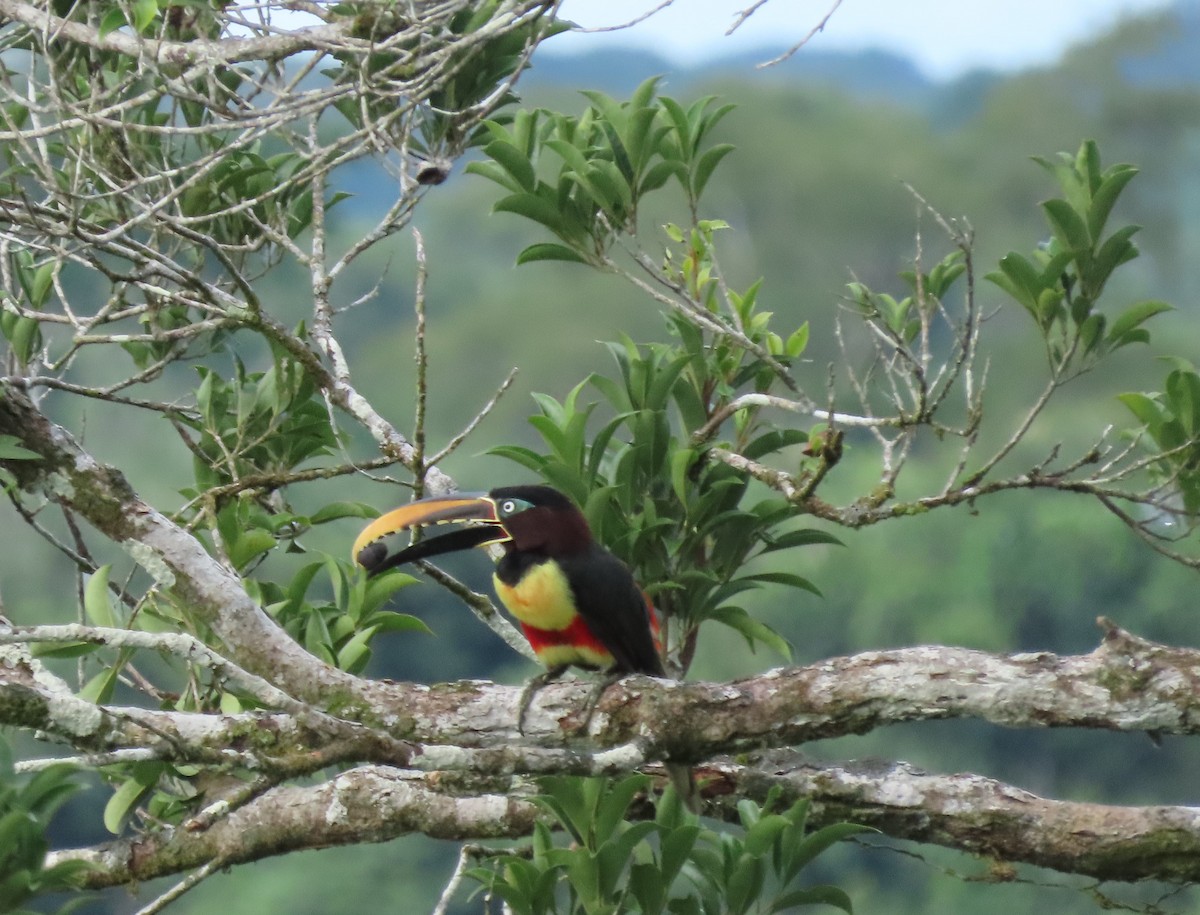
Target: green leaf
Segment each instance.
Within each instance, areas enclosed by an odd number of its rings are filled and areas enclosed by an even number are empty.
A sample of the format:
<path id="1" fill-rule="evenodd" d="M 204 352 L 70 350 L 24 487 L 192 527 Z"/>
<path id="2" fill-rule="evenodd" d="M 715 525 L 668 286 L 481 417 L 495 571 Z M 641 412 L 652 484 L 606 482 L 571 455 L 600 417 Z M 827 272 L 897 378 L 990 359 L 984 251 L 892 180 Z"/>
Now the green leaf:
<path id="1" fill-rule="evenodd" d="M 649 777 L 642 775 L 631 775 L 615 783 L 606 791 L 597 808 L 593 828 L 596 839 L 600 842 L 607 842 L 624 818 L 626 812 L 634 797 L 640 792 L 646 791 L 650 783 Z"/>
<path id="2" fill-rule="evenodd" d="M 843 542 L 833 534 L 817 529 L 800 529 L 786 532 L 766 538 L 762 553 L 801 546 L 820 544 L 843 546 Z"/>
<path id="3" fill-rule="evenodd" d="M 686 184 L 688 172 L 686 167 L 683 163 L 673 160 L 661 160 L 647 169 L 641 180 L 639 188 L 639 194 L 644 194 L 662 187 L 671 177 L 675 177 L 682 185 Z M 676 242 L 682 241 L 681 235 L 675 239 Z"/>
<path id="4" fill-rule="evenodd" d="M 1103 314 L 1093 313 L 1088 316 L 1079 327 L 1079 338 L 1084 353 L 1091 352 L 1097 345 L 1103 336 L 1106 320 Z"/>
<path id="5" fill-rule="evenodd" d="M 153 22 L 158 11 L 158 6 L 156 0 L 133 0 L 134 28 L 140 34 L 144 34 Z"/>
<path id="6" fill-rule="evenodd" d="M 312 526 L 346 518 L 355 518 L 370 519 L 378 516 L 379 512 L 373 507 L 364 503 L 341 501 L 327 504 L 311 515 L 309 519 Z"/>
<path id="7" fill-rule="evenodd" d="M 783 571 L 768 571 L 739 576 L 734 582 L 750 582 L 780 584 L 808 591 L 820 597 L 822 593 L 811 581 L 797 574 Z"/>
<path id="8" fill-rule="evenodd" d="M 758 460 L 765 456 L 779 452 L 786 448 L 809 443 L 810 437 L 807 431 L 791 428 L 778 428 L 769 430 L 751 441 L 741 452 L 745 457 L 751 460 Z"/>
<path id="9" fill-rule="evenodd" d="M 15 435 L 0 435 L 0 460 L 28 460 L 37 459 L 41 456 L 36 452 L 26 449 Z"/>
<path id="10" fill-rule="evenodd" d="M 1127 338 L 1131 332 L 1152 317 L 1172 309 L 1171 305 L 1165 302 L 1157 300 L 1145 300 L 1134 304 L 1119 315 L 1114 321 L 1108 333 L 1107 339 L 1113 348 L 1120 346 L 1125 342 L 1138 342 Z"/>
<path id="11" fill-rule="evenodd" d="M 536 179 L 534 168 L 528 156 L 513 144 L 505 140 L 496 140 L 484 146 L 484 152 L 500 165 L 515 183 L 514 190 L 535 191 Z"/>
<path id="12" fill-rule="evenodd" d="M 564 245 L 553 243 L 538 243 L 526 247 L 519 254 L 516 260 L 517 265 L 539 261 L 560 261 L 587 264 L 589 260 L 575 250 Z"/>
<path id="13" fill-rule="evenodd" d="M 816 905 L 829 905 L 840 909 L 850 915 L 854 914 L 851 900 L 847 893 L 838 887 L 831 885 L 820 885 L 809 888 L 792 891 L 775 898 L 769 912 L 785 912 L 801 906 Z"/>
<path id="14" fill-rule="evenodd" d="M 31 304 L 34 309 L 40 310 L 44 304 L 52 285 L 56 265 L 54 261 L 49 261 L 40 267 L 34 274 L 30 294 Z"/>
<path id="15" fill-rule="evenodd" d="M 725 888 L 727 913 L 746 913 L 762 893 L 765 876 L 765 867 L 762 859 L 743 854 L 734 867 Z"/>
<path id="16" fill-rule="evenodd" d="M 676 496 L 680 503 L 686 504 L 689 485 L 689 474 L 697 458 L 697 453 L 695 449 L 687 448 L 680 448 L 671 455 L 671 483 Z"/>
<path id="17" fill-rule="evenodd" d="M 1140 393 L 1132 392 L 1118 395 L 1118 399 L 1127 407 L 1142 424 L 1146 426 L 1152 435 L 1156 436 L 1156 431 L 1161 425 L 1165 418 L 1163 408 L 1151 397 Z"/>
<path id="18" fill-rule="evenodd" d="M 527 193 L 521 193 L 503 197 L 493 205 L 493 212 L 510 212 L 524 217 L 544 226 L 557 234 L 565 228 L 562 211 L 554 203 L 538 195 Z"/>
<path id="19" fill-rule="evenodd" d="M 337 651 L 337 667 L 348 672 L 355 673 L 365 665 L 370 656 L 369 644 L 378 629 L 374 626 L 370 626 L 359 631 Z"/>
<path id="20" fill-rule="evenodd" d="M 1168 405 L 1178 420 L 1182 422 L 1185 433 L 1189 438 L 1195 435 L 1200 428 L 1200 424 L 1197 420 L 1200 415 L 1200 376 L 1191 371 L 1175 370 L 1166 379 L 1165 392 Z"/>
<path id="21" fill-rule="evenodd" d="M 1066 200 L 1056 198 L 1042 202 L 1042 207 L 1046 214 L 1052 230 L 1066 248 L 1077 254 L 1088 251 L 1092 243 L 1086 225 L 1076 211 Z"/>
<path id="22" fill-rule="evenodd" d="M 1092 239 L 1101 237 L 1105 225 L 1116 200 L 1130 180 L 1137 175 L 1138 169 L 1130 165 L 1117 165 L 1110 169 L 1092 196 L 1092 200 L 1088 215 L 1088 226 Z"/>
<path id="23" fill-rule="evenodd" d="M 852 836 L 867 833 L 878 833 L 878 830 L 871 827 L 847 822 L 840 822 L 828 825 L 807 836 L 801 844 L 792 862 L 792 868 L 789 874 L 785 874 L 785 878 L 789 880 L 809 863 L 832 845 Z"/>
<path id="24" fill-rule="evenodd" d="M 103 669 L 89 680 L 79 691 L 77 695 L 80 699 L 97 704 L 103 704 L 109 701 L 115 688 L 119 674 L 131 653 L 127 650 L 122 650 L 119 655 L 118 660 Z"/>
<path id="25" fill-rule="evenodd" d="M 103 813 L 103 822 L 106 829 L 114 835 L 120 834 L 127 819 L 139 801 L 151 787 L 134 778 L 129 778 L 117 789 L 107 803 Z"/>
<path id="26" fill-rule="evenodd" d="M 415 583 L 416 579 L 411 575 L 397 569 L 391 569 L 385 573 L 367 578 L 362 600 L 363 614 L 373 613 L 401 589 Z"/>
<path id="27" fill-rule="evenodd" d="M 10 341 L 13 351 L 20 363 L 24 365 L 30 362 L 41 341 L 40 324 L 36 318 L 26 316 L 22 316 L 15 321 L 10 332 L 6 334 Z"/>
<path id="28" fill-rule="evenodd" d="M 80 642 L 73 643 L 61 643 L 36 645 L 31 649 L 34 656 L 40 658 L 63 658 L 67 659 L 80 657 L 95 652 L 102 646 L 96 643 Z"/>
<path id="29" fill-rule="evenodd" d="M 796 358 L 802 355 L 806 349 L 810 335 L 809 324 L 806 320 L 802 325 L 787 338 L 784 349 L 785 354 L 789 357 Z"/>
<path id="30" fill-rule="evenodd" d="M 791 660 L 791 645 L 769 626 L 749 616 L 744 609 L 738 607 L 722 606 L 714 609 L 711 613 L 711 618 L 739 632 L 745 639 L 749 647 L 754 650 L 757 643 L 761 643 L 773 649 L 786 659 Z"/>
<path id="31" fill-rule="evenodd" d="M 258 528 L 244 531 L 228 549 L 230 562 L 239 570 L 245 568 L 252 560 L 274 548 L 276 541 L 275 537 L 268 531 Z"/>
<path id="32" fill-rule="evenodd" d="M 1002 288 L 1021 304 L 1037 316 L 1037 296 L 1044 287 L 1038 272 L 1026 258 L 1016 252 L 1010 252 L 999 261 L 1001 271 L 987 274 L 986 278 Z"/>
<path id="33" fill-rule="evenodd" d="M 114 5 L 103 14 L 99 26 L 99 37 L 102 39 L 112 32 L 126 25 L 126 18 L 120 6 Z"/>
<path id="34" fill-rule="evenodd" d="M 88 578 L 84 591 L 84 608 L 87 618 L 95 625 L 101 627 L 116 628 L 118 624 L 110 601 L 108 588 L 111 565 L 106 564 L 98 569 Z"/>
<path id="35" fill-rule="evenodd" d="M 421 619 L 412 615 L 388 611 L 382 611 L 374 614 L 371 618 L 372 626 L 379 632 L 417 632 L 430 635 L 435 634 L 431 628 Z"/>
<path id="36" fill-rule="evenodd" d="M 790 821 L 777 813 L 760 817 L 747 827 L 744 840 L 746 851 L 750 854 L 756 856 L 763 856 L 769 852 L 780 834 L 791 826 Z"/>
<path id="37" fill-rule="evenodd" d="M 1142 228 L 1137 225 L 1129 225 L 1115 232 L 1104 241 L 1095 255 L 1088 277 L 1090 284 L 1088 291 L 1093 295 L 1098 295 L 1104 284 L 1115 269 L 1125 263 L 1139 256 L 1138 248 L 1129 240 Z"/>
<path id="38" fill-rule="evenodd" d="M 702 154 L 695 167 L 692 179 L 692 190 L 697 199 L 701 196 L 713 172 L 717 166 L 735 147 L 731 144 L 719 144 L 707 150 Z"/>

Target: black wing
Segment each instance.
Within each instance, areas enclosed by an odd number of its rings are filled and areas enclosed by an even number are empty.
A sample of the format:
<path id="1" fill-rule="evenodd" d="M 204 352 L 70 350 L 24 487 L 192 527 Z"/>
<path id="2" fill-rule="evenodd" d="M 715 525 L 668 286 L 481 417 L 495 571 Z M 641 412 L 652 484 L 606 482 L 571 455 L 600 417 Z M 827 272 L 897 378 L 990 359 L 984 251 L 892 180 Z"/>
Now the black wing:
<path id="1" fill-rule="evenodd" d="M 640 673 L 658 677 L 666 676 L 662 661 L 656 647 L 646 600 L 627 566 L 604 548 L 594 544 L 582 553 L 558 560 L 571 587 L 577 610 L 594 634 L 615 657 L 615 672 Z"/>

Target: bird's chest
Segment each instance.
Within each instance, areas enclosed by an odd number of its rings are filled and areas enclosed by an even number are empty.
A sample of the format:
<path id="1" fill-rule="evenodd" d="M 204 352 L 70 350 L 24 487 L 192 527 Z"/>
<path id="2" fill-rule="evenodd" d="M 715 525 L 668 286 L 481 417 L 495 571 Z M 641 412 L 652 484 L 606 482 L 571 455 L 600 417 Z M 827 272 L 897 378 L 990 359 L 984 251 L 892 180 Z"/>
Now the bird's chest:
<path id="1" fill-rule="evenodd" d="M 511 614 L 522 623 L 544 630 L 558 631 L 568 628 L 577 618 L 577 610 L 570 585 L 561 568 L 554 561 L 541 561 L 517 570 L 506 568 L 503 560 L 493 578 L 496 591 L 502 602 Z"/>

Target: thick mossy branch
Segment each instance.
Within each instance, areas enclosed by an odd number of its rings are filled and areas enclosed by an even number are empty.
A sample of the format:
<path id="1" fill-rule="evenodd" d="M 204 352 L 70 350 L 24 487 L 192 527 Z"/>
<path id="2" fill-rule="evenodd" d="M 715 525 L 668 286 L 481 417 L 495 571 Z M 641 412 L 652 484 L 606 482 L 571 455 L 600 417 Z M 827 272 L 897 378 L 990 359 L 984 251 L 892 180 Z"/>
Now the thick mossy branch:
<path id="1" fill-rule="evenodd" d="M 776 754 L 746 763 L 714 763 L 697 771 L 710 798 L 706 814 L 737 823 L 737 799 L 764 801 L 772 788 L 783 791 L 776 800 L 785 807 L 802 796 L 811 799 L 809 821 L 812 828 L 847 820 L 874 827 L 894 838 L 955 848 L 1003 864 L 1024 863 L 1108 881 L 1155 879 L 1190 882 L 1200 879 L 1200 810 L 1186 807 L 1128 807 L 1049 800 L 1004 783 L 974 775 L 935 775 L 898 763 L 818 765 L 798 762 L 791 754 Z M 443 778 L 382 766 L 362 766 L 316 786 L 274 788 L 203 829 L 178 828 L 53 855 L 51 861 L 84 860 L 99 866 L 86 877 L 93 889 L 179 873 L 214 861 L 222 865 L 246 862 L 301 849 L 382 841 L 417 832 L 440 838 L 520 838 L 531 834 L 537 808 L 519 791 L 468 797 L 452 796 Z"/>
<path id="2" fill-rule="evenodd" d="M 812 764 L 781 753 L 741 765 L 719 764 L 703 771 L 711 790 L 733 799 L 748 798 L 762 802 L 773 787 L 781 789 L 784 803 L 804 796 L 811 801 L 810 816 L 814 826 L 847 820 L 874 827 L 890 837 L 945 846 L 1005 864 L 1024 863 L 1107 881 L 1155 880 L 1189 882 L 1200 880 L 1200 808 L 1173 806 L 1131 807 L 1051 800 L 990 778 L 967 774 L 944 775 L 924 772 L 902 763 Z M 735 819 L 734 803 L 720 803 L 722 817 Z"/>

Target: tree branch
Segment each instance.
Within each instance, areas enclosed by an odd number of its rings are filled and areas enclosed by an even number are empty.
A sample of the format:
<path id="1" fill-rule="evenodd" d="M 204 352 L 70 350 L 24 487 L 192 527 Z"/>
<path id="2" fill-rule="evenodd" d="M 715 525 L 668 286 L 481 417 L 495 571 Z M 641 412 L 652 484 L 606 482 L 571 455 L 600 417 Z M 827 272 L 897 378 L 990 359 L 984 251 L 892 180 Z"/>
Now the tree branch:
<path id="1" fill-rule="evenodd" d="M 197 538 L 140 499 L 120 473 L 93 460 L 66 431 L 50 422 L 18 387 L 0 383 L 0 434 L 12 434 L 27 448 L 40 456 L 38 460 L 0 460 L 23 490 L 40 493 L 52 501 L 74 510 L 111 540 L 128 550 L 133 559 L 162 587 L 170 591 L 195 621 L 211 627 L 227 648 L 230 659 L 244 669 L 265 678 L 284 691 L 319 708 L 338 706 L 340 717 L 373 716 L 386 727 L 399 727 L 404 718 L 404 690 L 363 680 L 321 662 L 288 637 L 247 594 L 236 574 L 207 552 Z"/>
<path id="2" fill-rule="evenodd" d="M 91 848 L 51 853 L 46 865 L 68 860 L 85 860 L 97 867 L 84 876 L 88 888 L 96 889 L 180 873 L 216 860 L 230 866 L 296 850 L 385 841 L 416 831 L 440 839 L 520 837 L 531 832 L 536 808 L 527 800 L 498 795 L 451 797 L 438 790 L 434 778 L 386 766 L 353 768 L 317 786 L 273 788 L 200 832 L 171 827 L 158 834 L 124 839 Z"/>
<path id="3" fill-rule="evenodd" d="M 1169 880 L 1193 882 L 1200 879 L 1200 809 L 1176 806 L 1131 807 L 1049 800 L 1000 781 L 969 774 L 933 775 L 902 763 L 817 764 L 797 761 L 794 755 L 774 753 L 745 763 L 717 762 L 699 771 L 710 800 L 706 814 L 737 823 L 736 801 L 747 797 L 763 803 L 772 788 L 782 788 L 778 802 L 785 805 L 805 796 L 811 800 L 809 822 L 814 828 L 844 820 L 872 826 L 892 838 L 943 845 L 1003 864 L 1024 863 L 1108 881 Z M 519 838 L 530 834 L 536 810 L 524 797 L 489 794 L 469 798 L 448 796 L 436 779 L 383 765 L 354 768 L 318 786 L 274 788 L 204 830 L 168 829 L 161 833 L 51 854 L 48 864 L 86 859 L 100 868 L 87 874 L 88 887 L 98 888 L 177 873 L 215 861 L 230 865 L 306 848 L 384 841 L 417 831 L 438 838 Z"/>
<path id="4" fill-rule="evenodd" d="M 733 798 L 749 797 L 762 803 L 771 787 L 783 787 L 782 803 L 790 803 L 804 796 L 811 800 L 810 822 L 814 827 L 847 820 L 877 828 L 889 837 L 945 846 L 1005 864 L 1024 863 L 1108 881 L 1156 880 L 1194 882 L 1200 878 L 1200 808 L 1173 806 L 1130 807 L 1050 800 L 998 781 L 971 774 L 935 775 L 902 763 L 853 763 L 826 765 L 779 758 L 778 754 L 742 765 L 724 763 L 704 768 L 703 777 L 713 779 L 709 790 L 719 790 L 731 801 L 720 804 L 723 818 L 736 822 Z"/>

